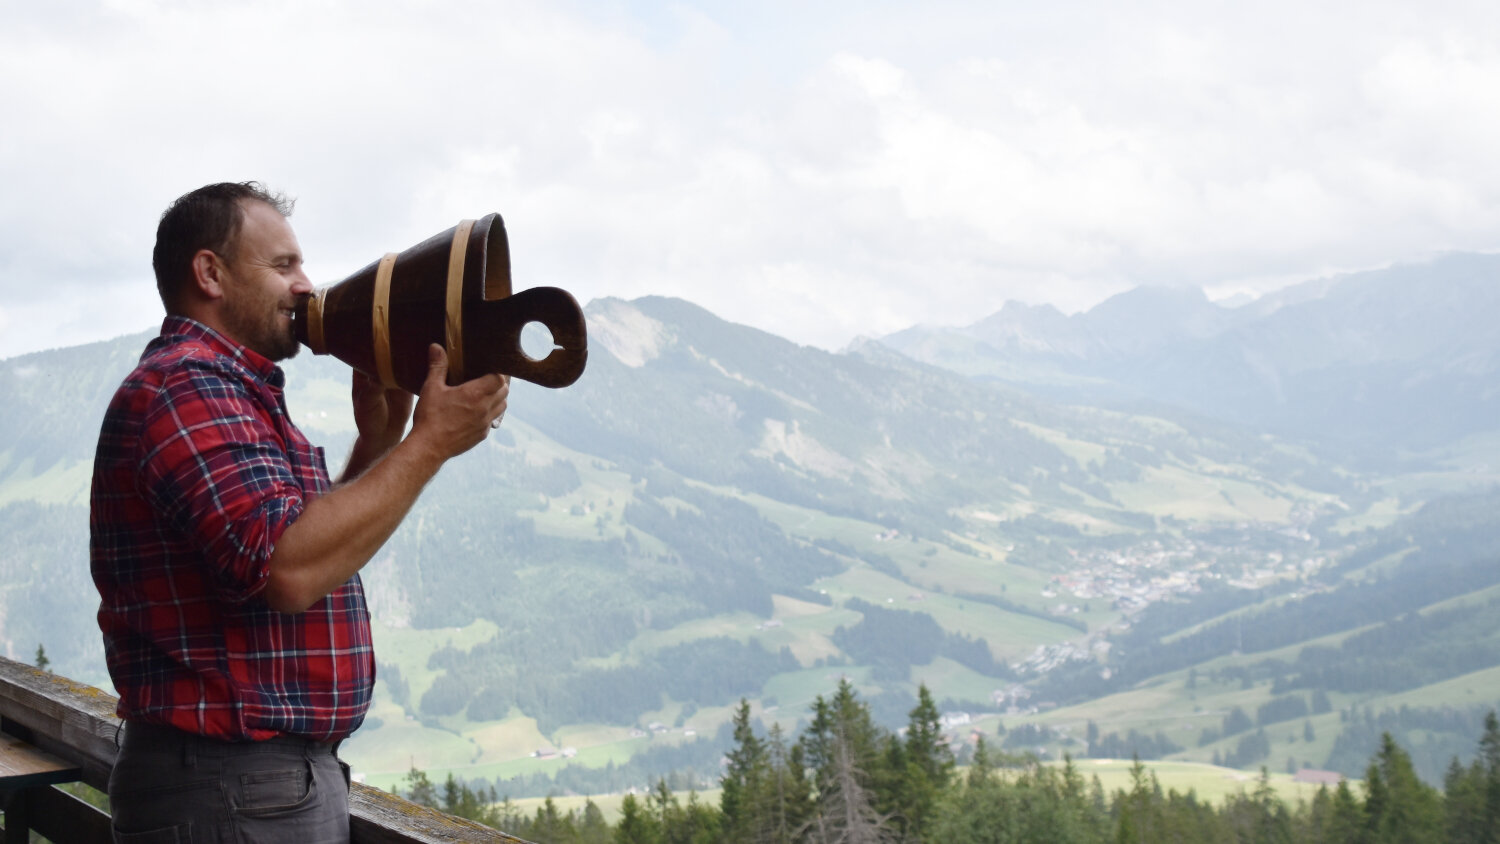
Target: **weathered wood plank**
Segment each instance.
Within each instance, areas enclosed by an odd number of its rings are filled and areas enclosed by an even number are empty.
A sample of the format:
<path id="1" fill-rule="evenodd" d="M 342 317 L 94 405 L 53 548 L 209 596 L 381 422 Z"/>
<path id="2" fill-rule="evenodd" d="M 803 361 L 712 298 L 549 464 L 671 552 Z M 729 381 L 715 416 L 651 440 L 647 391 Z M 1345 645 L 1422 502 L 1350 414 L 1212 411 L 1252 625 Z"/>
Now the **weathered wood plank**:
<path id="1" fill-rule="evenodd" d="M 0 733 L 0 793 L 11 790 L 41 785 L 75 781 L 81 773 L 79 766 L 62 760 L 10 735 Z"/>
<path id="2" fill-rule="evenodd" d="M 393 796 L 386 792 L 355 782 L 350 793 L 352 839 L 363 844 L 402 844 L 406 842 L 421 842 L 425 844 L 438 844 L 442 842 L 494 842 L 498 844 L 527 843 L 523 840 L 480 824 L 448 815 Z"/>
<path id="3" fill-rule="evenodd" d="M 115 735 L 119 721 L 114 714 L 116 699 L 100 690 L 8 659 L 0 658 L 0 714 L 6 722 L 6 732 L 17 733 L 12 724 L 25 728 L 25 740 L 47 752 L 82 768 L 82 780 L 96 788 L 105 789 L 116 756 Z"/>
<path id="4" fill-rule="evenodd" d="M 100 790 L 107 790 L 109 775 L 117 755 L 116 738 L 120 722 L 114 713 L 117 699 L 99 690 L 0 656 L 0 716 L 7 724 L 6 732 L 21 733 L 24 740 L 81 769 L 83 781 Z M 441 842 L 526 842 L 496 830 L 422 807 L 374 788 L 355 783 L 350 794 L 352 841 L 356 844 L 437 844 Z"/>

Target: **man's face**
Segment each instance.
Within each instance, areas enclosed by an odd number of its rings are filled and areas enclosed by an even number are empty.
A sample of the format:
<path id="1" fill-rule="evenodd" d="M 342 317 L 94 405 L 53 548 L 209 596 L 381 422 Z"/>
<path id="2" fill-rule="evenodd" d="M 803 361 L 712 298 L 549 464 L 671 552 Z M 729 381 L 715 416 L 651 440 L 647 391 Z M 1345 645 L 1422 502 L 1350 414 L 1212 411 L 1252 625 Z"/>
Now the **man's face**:
<path id="1" fill-rule="evenodd" d="M 303 270 L 300 246 L 287 220 L 271 206 L 259 201 L 242 201 L 243 220 L 236 242 L 234 261 L 224 263 L 228 271 L 223 286 L 222 321 L 231 338 L 273 361 L 283 360 L 294 356 L 299 349 L 292 323 L 293 309 L 299 299 L 312 292 L 313 286 Z"/>

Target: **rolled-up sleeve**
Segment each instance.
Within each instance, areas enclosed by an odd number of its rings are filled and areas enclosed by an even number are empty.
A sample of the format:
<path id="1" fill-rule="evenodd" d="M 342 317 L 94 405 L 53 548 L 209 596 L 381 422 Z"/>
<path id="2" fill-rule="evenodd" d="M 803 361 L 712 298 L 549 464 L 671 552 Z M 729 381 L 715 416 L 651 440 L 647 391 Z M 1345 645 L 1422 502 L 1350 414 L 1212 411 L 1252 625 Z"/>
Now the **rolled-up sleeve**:
<path id="1" fill-rule="evenodd" d="M 138 479 L 142 495 L 165 517 L 164 522 L 201 555 L 205 578 L 222 600 L 241 603 L 263 591 L 269 575 L 269 560 L 283 531 L 302 513 L 305 501 L 282 440 L 259 401 L 238 378 L 226 377 L 209 363 L 186 367 L 163 382 L 147 413 L 142 438 Z"/>

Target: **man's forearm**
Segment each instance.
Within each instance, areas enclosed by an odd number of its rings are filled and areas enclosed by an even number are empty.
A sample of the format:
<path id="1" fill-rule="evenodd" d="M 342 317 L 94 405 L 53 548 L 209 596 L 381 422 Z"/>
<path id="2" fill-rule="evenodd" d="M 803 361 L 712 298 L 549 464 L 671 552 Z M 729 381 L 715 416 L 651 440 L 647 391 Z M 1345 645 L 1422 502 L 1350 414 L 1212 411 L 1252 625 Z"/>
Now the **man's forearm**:
<path id="1" fill-rule="evenodd" d="M 355 442 L 342 473 L 335 482 L 335 486 L 342 486 L 357 479 L 364 474 L 391 450 L 392 444 L 374 443 L 364 436 L 358 436 Z"/>
<path id="2" fill-rule="evenodd" d="M 393 448 L 387 445 L 399 437 L 411 408 L 390 403 L 399 391 L 384 391 L 383 408 L 373 406 L 374 414 L 364 418 L 375 437 L 360 436 L 351 459 L 351 470 L 367 464 L 365 472 L 345 470 L 351 480 L 307 504 L 301 516 L 282 533 L 270 560 L 270 579 L 264 598 L 274 610 L 299 613 L 348 580 L 368 562 L 401 523 L 422 489 L 446 461 L 483 441 L 492 422 L 504 415 L 509 381 L 501 375 L 485 375 L 452 388 L 446 385 L 447 355 L 439 344 L 429 346 L 429 373 L 414 415 L 411 432 Z M 363 389 L 371 383 L 355 379 L 356 419 Z"/>
<path id="3" fill-rule="evenodd" d="M 414 437 L 406 439 L 352 481 L 308 502 L 301 516 L 281 535 L 270 560 L 270 579 L 263 596 L 269 605 L 279 612 L 301 612 L 356 574 L 393 534 L 425 486 L 443 464 L 443 457 Z"/>

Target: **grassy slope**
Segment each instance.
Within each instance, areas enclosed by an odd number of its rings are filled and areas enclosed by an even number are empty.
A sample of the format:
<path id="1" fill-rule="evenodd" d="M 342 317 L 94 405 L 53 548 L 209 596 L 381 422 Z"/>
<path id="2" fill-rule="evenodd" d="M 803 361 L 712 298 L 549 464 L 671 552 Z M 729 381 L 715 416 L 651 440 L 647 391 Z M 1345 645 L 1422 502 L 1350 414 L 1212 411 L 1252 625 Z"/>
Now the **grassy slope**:
<path id="1" fill-rule="evenodd" d="M 896 562 L 899 579 L 860 563 L 815 585 L 839 603 L 851 597 L 931 614 L 945 630 L 986 638 L 997 658 L 1017 658 L 1042 645 L 1078 638 L 1073 628 L 951 596 L 963 592 L 988 594 L 1040 609 L 1047 603 L 1039 594 L 1049 575 L 1006 561 L 1006 546 L 978 537 L 1003 535 L 1004 518 L 1035 513 L 1101 534 L 1118 530 L 1096 514 L 1112 508 L 1196 520 L 1283 520 L 1297 501 L 1325 501 L 1327 496 L 1264 481 L 1247 467 L 1170 460 L 1158 469 L 1147 468 L 1139 482 L 1109 484 L 1115 503 L 1081 498 L 1095 513 L 1017 502 L 979 503 L 961 516 L 981 529 L 952 545 L 904 536 L 882 541 L 883 525 L 831 515 L 731 489 L 715 488 L 714 492 L 741 497 L 789 535 L 807 540 L 835 539 L 863 554 L 877 554 Z M 528 717 L 473 724 L 461 718 L 444 719 L 445 730 L 413 722 L 383 693 L 371 715 L 382 723 L 350 744 L 356 764 L 392 784 L 411 764 L 475 776 L 501 776 L 556 767 L 560 762 L 529 757 L 537 748 L 575 747 L 583 764 L 618 762 L 664 738 L 640 739 L 619 726 L 574 725 L 544 737 Z M 1186 688 L 1184 673 L 1154 680 L 1135 690 L 1041 716 L 1036 722 L 1070 727 L 1077 736 L 1091 718 L 1105 731 L 1162 730 L 1191 749 L 1182 755 L 1209 757 L 1216 746 L 1195 748 L 1197 734 L 1235 705 L 1252 712 L 1269 697 L 1266 689 Z M 577 468 L 583 485 L 529 515 L 541 533 L 580 539 L 606 539 L 624 535 L 623 509 L 635 492 L 628 476 L 595 457 L 566 449 L 518 421 L 510 429 L 534 464 L 566 459 Z M 805 667 L 838 653 L 829 638 L 835 628 L 857 622 L 857 613 L 778 597 L 774 616 L 782 626 L 758 630 L 759 620 L 742 614 L 694 620 L 668 631 L 646 631 L 601 664 L 623 662 L 664 647 L 708 636 L 756 639 L 772 650 L 788 646 Z M 496 626 L 483 620 L 462 629 L 426 630 L 381 627 L 376 634 L 381 661 L 399 665 L 415 702 L 435 679 L 426 657 L 439 646 L 467 649 L 495 634 Z M 1491 455 L 1495 444 L 1485 441 L 1453 450 L 1445 469 L 1385 482 L 1392 495 L 1346 517 L 1339 528 L 1350 531 L 1386 524 L 1411 508 L 1396 495 L 1411 490 L 1468 486 L 1483 479 L 1472 470 L 1474 454 Z M 82 502 L 87 486 L 87 466 L 61 463 L 34 477 L 25 461 L 6 454 L 0 464 L 0 501 Z M 792 729 L 815 695 L 826 694 L 845 672 L 864 684 L 863 669 L 808 669 L 772 677 L 763 691 L 778 704 L 769 715 Z M 293 413 L 310 433 L 348 436 L 346 385 L 322 378 L 305 380 L 293 401 Z M 927 683 L 938 698 L 983 699 L 996 683 L 945 659 L 914 670 L 912 681 Z M 1497 678 L 1482 672 L 1391 698 L 1404 702 L 1496 699 Z M 1028 429 L 1060 448 L 1081 466 L 1104 458 L 1108 446 L 1030 424 Z M 691 720 L 702 736 L 728 718 L 728 707 L 704 707 Z M 1095 611 L 1087 618 L 1093 626 L 1113 622 L 1119 614 Z M 1338 727 L 1314 721 L 1320 746 Z M 1203 669 L 1268 655 L 1205 662 Z M 671 703 L 655 716 L 670 723 L 676 707 Z M 1317 642 L 1336 645 L 1347 632 Z M 873 695 L 881 690 L 866 683 L 861 692 Z M 1284 651 L 1291 658 L 1307 642 Z"/>
<path id="2" fill-rule="evenodd" d="M 599 665 L 623 664 L 665 647 L 715 635 L 759 642 L 772 651 L 787 646 L 806 668 L 771 678 L 761 693 L 776 703 L 764 717 L 792 731 L 816 696 L 829 694 L 843 675 L 853 678 L 863 695 L 879 694 L 862 668 L 812 668 L 817 660 L 838 654 L 829 637 L 837 627 L 856 623 L 859 615 L 838 606 L 853 597 L 893 608 L 926 612 L 947 631 L 985 638 L 997 658 L 1016 660 L 1043 644 L 1077 639 L 1080 632 L 1067 626 L 953 596 L 961 592 L 988 594 L 1040 609 L 1048 574 L 1004 561 L 1005 549 L 980 542 L 956 546 L 903 536 L 884 538 L 886 526 L 824 513 L 732 489 L 712 488 L 715 493 L 740 497 L 793 538 L 837 540 L 859 555 L 879 555 L 896 563 L 899 579 L 856 560 L 845 571 L 812 585 L 833 599 L 832 607 L 777 597 L 773 628 L 744 613 L 695 619 L 668 630 L 646 630 L 610 657 L 593 661 Z M 529 756 L 536 748 L 576 748 L 575 763 L 593 766 L 621 761 L 667 737 L 631 738 L 625 727 L 574 725 L 543 737 L 525 717 L 475 724 L 458 715 L 441 721 L 448 730 L 429 729 L 396 714 L 368 741 L 350 748 L 375 784 L 394 784 L 416 758 L 428 758 L 432 772 L 472 777 L 499 777 L 553 770 L 563 762 Z M 1167 512 L 1184 501 L 1213 500 L 1194 505 L 1196 515 L 1213 518 L 1282 519 L 1303 491 L 1267 488 L 1240 480 L 1249 470 L 1175 466 L 1160 472 L 1148 472 L 1141 483 L 1116 487 L 1119 498 Z M 519 425 L 514 432 L 533 462 L 567 459 L 578 469 L 583 485 L 531 515 L 540 532 L 583 539 L 612 536 L 623 533 L 622 509 L 634 493 L 628 476 L 588 456 L 565 449 Z M 1104 723 L 1172 726 L 1178 743 L 1192 745 L 1203 725 L 1217 723 L 1229 706 L 1264 701 L 1229 693 L 1210 695 L 1200 703 L 1175 701 L 1170 683 L 1101 700 L 1070 716 L 1066 711 L 1046 717 L 1048 722 L 1075 720 L 1078 736 L 1089 717 Z M 461 631 L 383 631 L 376 644 L 383 660 L 399 664 L 415 702 L 431 684 L 434 675 L 425 665 L 426 653 L 447 643 L 464 650 L 493 634 L 493 628 L 474 625 Z M 912 681 L 926 683 L 937 699 L 984 700 L 1001 684 L 941 658 L 932 665 L 913 669 Z M 690 721 L 700 737 L 709 735 L 730 716 L 728 707 L 704 707 Z M 1083 462 L 1103 454 L 1102 450 L 1054 433 L 1050 438 Z M 678 706 L 669 702 L 662 711 L 641 718 L 674 722 Z M 1098 610 L 1088 619 L 1095 624 L 1114 622 L 1119 613 Z"/>

